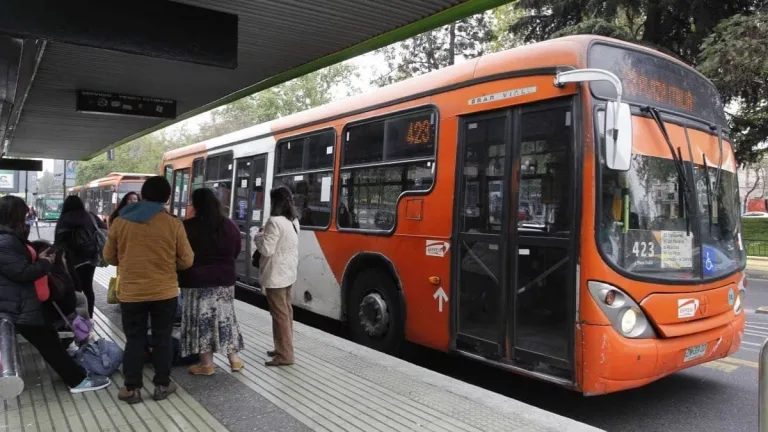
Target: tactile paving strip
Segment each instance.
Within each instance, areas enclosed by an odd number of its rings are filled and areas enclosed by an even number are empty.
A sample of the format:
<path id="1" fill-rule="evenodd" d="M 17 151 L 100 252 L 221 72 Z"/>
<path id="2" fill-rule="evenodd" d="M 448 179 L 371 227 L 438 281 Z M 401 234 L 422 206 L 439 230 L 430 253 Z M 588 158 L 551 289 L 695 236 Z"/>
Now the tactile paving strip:
<path id="1" fill-rule="evenodd" d="M 124 381 L 121 371 L 113 375 L 111 386 L 104 390 L 72 395 L 66 385 L 44 361 L 35 348 L 25 341 L 20 345 L 23 367 L 24 392 L 16 399 L 3 401 L 0 416 L 0 430 L 13 432 L 82 431 L 226 431 L 223 426 L 181 388 L 165 401 L 157 402 L 149 397 L 154 390 L 151 367 L 145 367 L 145 387 L 143 404 L 129 405 L 117 399 L 117 392 Z M 122 347 L 125 340 L 123 333 L 113 328 L 103 315 L 97 310 L 94 319 L 94 331 L 97 336 L 112 339 Z"/>

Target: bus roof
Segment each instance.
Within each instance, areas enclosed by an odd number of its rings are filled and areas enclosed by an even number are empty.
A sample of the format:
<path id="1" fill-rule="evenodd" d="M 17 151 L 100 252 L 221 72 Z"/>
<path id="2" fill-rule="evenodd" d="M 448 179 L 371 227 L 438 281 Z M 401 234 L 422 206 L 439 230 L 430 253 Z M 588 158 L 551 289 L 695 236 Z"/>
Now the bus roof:
<path id="1" fill-rule="evenodd" d="M 559 38 L 519 47 L 483 56 L 415 77 L 362 94 L 324 105 L 187 146 L 169 151 L 164 154 L 163 160 L 168 161 L 233 143 L 287 132 L 327 122 L 336 119 L 430 95 L 443 89 L 447 91 L 459 86 L 496 78 L 512 77 L 517 72 L 529 73 L 538 69 L 543 71 L 557 67 L 586 67 L 587 52 L 592 43 L 602 41 L 649 53 L 682 66 L 699 75 L 699 73 L 682 62 L 670 56 L 639 45 L 606 37 L 590 35 L 577 35 Z"/>

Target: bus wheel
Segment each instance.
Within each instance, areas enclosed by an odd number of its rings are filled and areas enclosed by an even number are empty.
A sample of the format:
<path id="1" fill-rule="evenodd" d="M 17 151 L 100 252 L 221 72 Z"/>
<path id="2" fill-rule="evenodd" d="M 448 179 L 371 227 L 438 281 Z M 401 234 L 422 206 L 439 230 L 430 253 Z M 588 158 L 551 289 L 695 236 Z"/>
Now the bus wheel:
<path id="1" fill-rule="evenodd" d="M 403 316 L 395 283 L 387 273 L 379 270 L 367 270 L 358 275 L 355 279 L 348 298 L 348 324 L 354 340 L 358 343 L 386 353 L 395 354 L 402 342 L 404 329 Z"/>

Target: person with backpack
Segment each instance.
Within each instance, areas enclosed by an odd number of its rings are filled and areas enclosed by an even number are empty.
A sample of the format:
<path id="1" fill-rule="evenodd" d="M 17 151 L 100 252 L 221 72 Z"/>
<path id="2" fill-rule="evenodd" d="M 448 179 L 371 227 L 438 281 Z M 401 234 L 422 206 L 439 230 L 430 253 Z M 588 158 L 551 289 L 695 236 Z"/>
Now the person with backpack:
<path id="1" fill-rule="evenodd" d="M 75 277 L 77 285 L 77 290 L 84 293 L 88 301 L 88 316 L 93 317 L 95 305 L 95 298 L 93 286 L 93 282 L 96 265 L 99 261 L 102 251 L 98 241 L 99 230 L 105 230 L 106 226 L 96 215 L 86 210 L 83 202 L 77 195 L 70 195 L 64 202 L 61 214 L 55 228 L 54 245 L 65 249 L 71 259 L 75 272 Z"/>
<path id="2" fill-rule="evenodd" d="M 27 240 L 29 232 L 25 219 L 28 209 L 24 200 L 15 196 L 10 195 L 0 198 L 0 313 L 14 324 L 16 331 L 38 350 L 45 361 L 64 381 L 70 389 L 70 393 L 79 393 L 107 388 L 111 382 L 109 378 L 97 375 L 90 375 L 72 359 L 65 348 L 60 342 L 58 334 L 51 324 L 51 318 L 41 305 L 49 299 L 50 293 L 47 279 L 52 266 L 58 257 L 51 249 L 47 249 L 38 254 Z"/>
<path id="3" fill-rule="evenodd" d="M 142 201 L 125 207 L 110 228 L 103 256 L 108 263 L 120 268 L 119 295 L 123 328 L 126 338 L 123 366 L 125 386 L 119 390 L 118 399 L 133 405 L 142 401 L 144 350 L 146 346 L 148 319 L 150 323 L 152 334 L 155 393 L 152 398 L 158 401 L 165 399 L 178 389 L 171 379 L 173 317 L 178 306 L 179 289 L 177 271 L 192 267 L 194 256 L 182 222 L 165 211 L 165 205 L 171 197 L 171 186 L 163 176 L 156 176 L 146 180 L 141 189 Z"/>

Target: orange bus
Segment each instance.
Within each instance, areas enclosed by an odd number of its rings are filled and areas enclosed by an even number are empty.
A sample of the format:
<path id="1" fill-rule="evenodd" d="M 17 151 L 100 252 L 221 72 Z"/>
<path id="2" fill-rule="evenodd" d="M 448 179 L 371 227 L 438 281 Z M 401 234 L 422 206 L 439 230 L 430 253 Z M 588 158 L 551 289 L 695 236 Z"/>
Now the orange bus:
<path id="1" fill-rule="evenodd" d="M 99 215 L 106 223 L 109 217 L 125 194 L 132 192 L 140 193 L 141 187 L 146 179 L 156 174 L 122 173 L 116 172 L 81 186 L 76 186 L 68 189 L 68 195 L 78 195 L 83 201 L 87 210 Z"/>
<path id="2" fill-rule="evenodd" d="M 294 305 L 347 323 L 356 342 L 392 353 L 404 340 L 463 356 L 594 395 L 638 387 L 685 368 L 730 355 L 739 349 L 744 330 L 745 254 L 741 236 L 736 164 L 722 105 L 714 85 L 695 70 L 666 55 L 635 45 L 596 36 L 573 36 L 530 45 L 468 61 L 371 92 L 165 153 L 162 166 L 175 191 L 170 210 L 181 217 L 191 215 L 189 193 L 200 186 L 214 189 L 241 230 L 244 247 L 238 262 L 238 286 L 258 290 L 258 269 L 251 267 L 252 237 L 270 214 L 269 189 L 281 184 L 292 189 L 300 216 L 300 263 L 293 301 Z"/>

